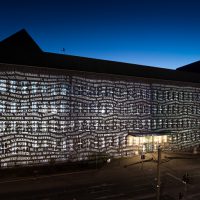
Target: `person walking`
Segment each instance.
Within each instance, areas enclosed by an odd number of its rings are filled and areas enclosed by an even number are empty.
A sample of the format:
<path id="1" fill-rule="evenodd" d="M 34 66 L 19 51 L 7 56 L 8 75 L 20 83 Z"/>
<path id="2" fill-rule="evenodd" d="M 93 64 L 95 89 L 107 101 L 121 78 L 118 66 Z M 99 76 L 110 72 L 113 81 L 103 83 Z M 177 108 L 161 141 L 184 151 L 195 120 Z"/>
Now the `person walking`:
<path id="1" fill-rule="evenodd" d="M 180 191 L 179 196 L 179 200 L 182 200 L 183 199 L 183 195 Z"/>

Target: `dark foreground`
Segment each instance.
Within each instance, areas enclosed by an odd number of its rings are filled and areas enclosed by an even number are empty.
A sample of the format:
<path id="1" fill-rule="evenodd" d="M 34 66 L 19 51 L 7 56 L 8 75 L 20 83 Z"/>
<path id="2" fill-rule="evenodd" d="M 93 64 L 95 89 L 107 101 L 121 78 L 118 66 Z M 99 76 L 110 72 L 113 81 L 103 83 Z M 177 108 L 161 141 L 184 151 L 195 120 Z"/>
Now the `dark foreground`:
<path id="1" fill-rule="evenodd" d="M 120 200 L 155 200 L 156 170 L 155 154 L 148 154 L 146 157 L 145 162 L 140 163 L 141 159 L 138 157 L 127 159 L 116 160 L 101 167 L 96 169 L 96 165 L 92 168 L 74 172 L 70 170 L 55 174 L 30 174 L 30 177 L 24 177 L 1 176 L 0 183 L 0 200 L 6 200 L 13 199 L 48 200 L 52 199 L 59 200 Z M 161 190 L 161 200 L 174 200 L 179 199 L 179 194 L 182 193 L 187 200 L 200 200 L 200 155 L 184 154 L 165 154 L 162 159 L 161 176 L 162 187 Z M 185 185 L 182 181 L 183 176 L 186 172 L 189 174 L 189 183 Z"/>

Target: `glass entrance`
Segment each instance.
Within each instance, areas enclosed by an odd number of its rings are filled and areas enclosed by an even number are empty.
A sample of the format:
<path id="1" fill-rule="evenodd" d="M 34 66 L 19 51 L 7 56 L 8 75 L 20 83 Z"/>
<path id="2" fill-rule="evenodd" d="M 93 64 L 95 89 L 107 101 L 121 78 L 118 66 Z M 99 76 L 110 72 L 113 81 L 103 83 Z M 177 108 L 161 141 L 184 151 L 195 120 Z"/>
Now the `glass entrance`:
<path id="1" fill-rule="evenodd" d="M 134 150 L 135 154 L 139 154 L 143 152 L 150 152 L 157 151 L 157 149 L 159 145 L 164 146 L 166 146 L 168 142 L 168 136 L 166 135 L 159 136 L 155 135 L 145 136 L 134 136 L 128 135 L 127 140 L 127 145 L 133 147 L 133 152 Z"/>

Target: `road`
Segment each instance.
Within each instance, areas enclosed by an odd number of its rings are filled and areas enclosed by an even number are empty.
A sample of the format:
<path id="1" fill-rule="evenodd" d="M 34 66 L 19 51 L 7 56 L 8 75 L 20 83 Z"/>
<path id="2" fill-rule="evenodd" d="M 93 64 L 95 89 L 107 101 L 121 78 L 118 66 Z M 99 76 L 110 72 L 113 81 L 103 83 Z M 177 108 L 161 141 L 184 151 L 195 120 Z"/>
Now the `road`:
<path id="1" fill-rule="evenodd" d="M 48 176 L 33 177 L 21 179 L 9 180 L 0 180 L 0 199 L 4 200 L 16 199 L 29 200 L 48 200 L 52 199 L 61 200 L 134 200 L 155 199 L 156 169 L 156 161 L 137 163 L 142 160 L 138 157 L 128 159 L 124 159 L 120 161 L 113 161 L 101 169 L 97 169 L 79 172 L 71 173 L 56 174 Z M 161 166 L 161 177 L 162 187 L 161 192 L 163 196 L 161 200 L 169 200 L 178 199 L 178 195 L 181 191 L 188 200 L 200 200 L 200 156 L 181 155 L 171 154 L 167 154 L 167 158 L 162 158 L 163 162 Z M 182 182 L 182 177 L 186 171 L 189 173 L 191 183 L 185 186 Z M 156 156 L 149 154 L 145 157 L 148 159 Z"/>

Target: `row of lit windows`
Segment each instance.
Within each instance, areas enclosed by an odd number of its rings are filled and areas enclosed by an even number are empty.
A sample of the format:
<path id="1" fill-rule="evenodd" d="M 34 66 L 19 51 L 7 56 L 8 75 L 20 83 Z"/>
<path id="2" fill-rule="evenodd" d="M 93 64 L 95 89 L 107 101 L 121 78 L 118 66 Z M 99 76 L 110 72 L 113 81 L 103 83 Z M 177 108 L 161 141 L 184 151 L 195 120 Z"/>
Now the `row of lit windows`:
<path id="1" fill-rule="evenodd" d="M 23 94 L 33 94 L 40 93 L 44 94 L 48 93 L 52 95 L 59 95 L 59 94 L 63 95 L 67 95 L 69 94 L 71 90 L 70 88 L 71 88 L 68 83 L 62 84 L 55 84 L 47 85 L 47 83 L 42 83 L 32 82 L 30 83 L 26 81 L 12 81 L 11 80 L 9 85 L 8 83 L 9 81 L 7 80 L 0 80 L 0 92 L 7 92 Z"/>
<path id="2" fill-rule="evenodd" d="M 185 127 L 195 128 L 200 127 L 200 120 L 190 119 L 170 119 L 144 120 L 140 120 L 136 120 L 118 121 L 118 122 L 110 120 L 105 122 L 98 120 L 91 121 L 89 120 L 80 120 L 67 122 L 63 121 L 55 122 L 57 121 L 25 121 L 19 122 L 13 121 L 7 122 L 9 121 L 0 121 L 0 134 L 4 133 L 9 134 L 9 132 L 39 132 L 37 131 L 45 132 L 49 132 L 47 131 L 58 133 L 60 132 L 77 131 L 106 130 L 122 130 L 147 129 L 171 128 L 187 128 Z"/>
<path id="3" fill-rule="evenodd" d="M 171 101 L 169 100 L 174 101 L 198 101 L 200 100 L 200 96 L 198 92 L 178 91 L 165 91 L 157 89 L 158 90 L 152 90 L 152 98 L 153 100 L 157 100 L 164 101 L 162 100 Z M 176 90 L 175 88 L 174 90 Z"/>
<path id="4" fill-rule="evenodd" d="M 50 112 L 55 113 L 59 112 L 63 112 L 68 113 L 69 111 L 69 105 L 66 103 L 62 103 L 56 104 L 56 102 L 55 101 L 49 102 L 30 102 L 25 103 L 19 102 L 12 102 L 8 104 L 6 101 L 0 101 L 0 112 L 14 112 L 12 113 L 21 112 L 25 112 L 23 113 L 30 112 L 44 112 L 42 113 Z"/>
<path id="5" fill-rule="evenodd" d="M 182 114 L 198 114 L 199 116 L 200 112 L 200 106 L 194 105 L 185 105 L 172 104 L 168 105 L 152 105 L 152 114 L 173 114 L 177 115 Z"/>
<path id="6" fill-rule="evenodd" d="M 18 81 L 8 80 L 0 80 L 0 92 L 8 92 L 24 94 L 32 94 L 39 93 L 43 94 L 60 95 L 67 95 L 71 94 L 81 96 L 93 96 L 124 97 L 128 99 L 132 98 L 133 99 L 143 99 L 167 101 L 200 101 L 200 96 L 199 92 L 179 91 L 173 91 L 177 89 L 171 90 L 151 89 L 140 88 L 136 88 L 118 87 L 113 84 L 113 86 L 102 86 L 100 85 L 95 87 L 72 84 L 68 82 L 55 84 L 51 83 L 39 82 Z"/>
<path id="7" fill-rule="evenodd" d="M 107 103 L 86 103 L 70 102 L 72 103 L 66 102 L 62 102 L 58 103 L 54 101 L 32 102 L 12 102 L 8 104 L 6 101 L 0 101 L 0 112 L 14 112 L 12 113 L 21 112 L 25 113 L 30 112 L 39 112 L 46 113 L 50 112 L 55 113 L 59 112 L 70 113 L 88 113 L 111 114 L 152 114 L 176 114 L 174 115 L 183 114 L 200 114 L 200 107 L 196 105 L 180 105 L 176 104 L 164 105 L 157 105 L 139 104 L 135 104 L 117 103 L 113 104 L 109 102 Z"/>
<path id="8" fill-rule="evenodd" d="M 84 148 L 88 148 L 95 147 L 93 148 L 105 147 L 123 145 L 126 143 L 126 139 L 122 140 L 122 138 L 118 137 L 100 137 L 102 138 L 91 139 L 93 140 L 87 139 L 76 138 L 72 139 L 63 141 L 48 140 L 44 140 L 40 141 L 40 140 L 29 142 L 24 141 L 11 143 L 9 141 L 9 145 L 7 142 L 0 143 L 0 149 L 1 153 L 17 153 L 23 151 L 23 152 L 30 151 L 36 152 L 36 148 L 42 148 L 41 150 L 68 150 L 72 150 Z"/>

